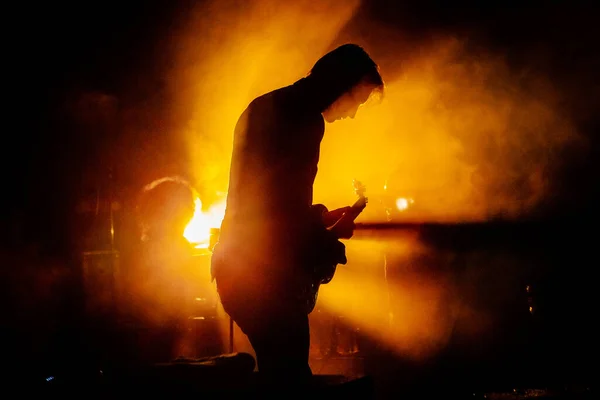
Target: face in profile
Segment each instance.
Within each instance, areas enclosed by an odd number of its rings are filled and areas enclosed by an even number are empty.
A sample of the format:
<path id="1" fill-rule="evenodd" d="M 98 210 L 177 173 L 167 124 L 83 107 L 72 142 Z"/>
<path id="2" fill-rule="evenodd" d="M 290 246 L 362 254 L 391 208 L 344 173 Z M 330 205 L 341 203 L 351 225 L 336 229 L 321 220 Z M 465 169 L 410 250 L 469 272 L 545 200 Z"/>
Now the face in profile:
<path id="1" fill-rule="evenodd" d="M 347 118 L 354 118 L 357 112 L 359 107 L 367 101 L 373 91 L 374 87 L 366 84 L 361 84 L 356 86 L 350 91 L 346 93 L 339 98 L 329 107 L 323 112 L 323 116 L 326 121 L 330 123 L 339 120 Z"/>

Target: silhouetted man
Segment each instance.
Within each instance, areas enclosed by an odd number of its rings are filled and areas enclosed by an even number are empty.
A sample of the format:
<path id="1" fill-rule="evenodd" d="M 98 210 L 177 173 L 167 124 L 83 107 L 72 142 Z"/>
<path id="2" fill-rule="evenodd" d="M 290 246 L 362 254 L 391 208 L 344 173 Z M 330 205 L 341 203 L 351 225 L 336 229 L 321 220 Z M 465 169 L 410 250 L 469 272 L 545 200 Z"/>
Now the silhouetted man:
<path id="1" fill-rule="evenodd" d="M 166 177 L 152 182 L 144 187 L 137 206 L 142 237 L 135 249 L 127 266 L 128 270 L 126 287 L 128 295 L 126 306 L 145 335 L 141 335 L 137 344 L 136 361 L 145 363 L 156 362 L 167 362 L 179 356 L 189 356 L 186 341 L 187 322 L 195 295 L 193 278 L 195 265 L 193 261 L 192 246 L 183 236 L 185 227 L 193 217 L 194 209 L 194 190 L 186 181 L 178 177 Z"/>
<path id="2" fill-rule="evenodd" d="M 313 183 L 316 175 L 321 141 L 324 134 L 324 119 L 329 122 L 348 117 L 353 118 L 359 106 L 368 100 L 372 93 L 383 89 L 383 83 L 376 64 L 360 46 L 346 44 L 325 55 L 314 66 L 308 76 L 291 85 L 263 95 L 252 101 L 238 121 L 235 131 L 226 213 L 222 224 L 220 239 L 213 256 L 213 272 L 224 308 L 248 337 L 256 353 L 259 372 L 263 377 L 276 382 L 300 381 L 311 376 L 308 360 L 309 350 L 309 333 L 308 312 L 301 294 L 306 272 L 318 257 L 338 252 L 334 262 L 345 262 L 344 248 L 339 239 L 351 238 L 354 228 L 353 221 L 344 219 L 328 228 L 315 215 L 313 206 Z M 340 209 L 331 214 L 340 214 Z"/>

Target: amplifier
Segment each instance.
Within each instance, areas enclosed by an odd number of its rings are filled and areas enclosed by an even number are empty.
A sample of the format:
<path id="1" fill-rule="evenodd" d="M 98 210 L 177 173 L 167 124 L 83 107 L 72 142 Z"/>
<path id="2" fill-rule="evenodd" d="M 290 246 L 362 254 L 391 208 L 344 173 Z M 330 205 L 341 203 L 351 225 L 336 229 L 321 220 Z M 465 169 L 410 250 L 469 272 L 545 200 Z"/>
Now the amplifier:
<path id="1" fill-rule="evenodd" d="M 119 253 L 116 251 L 107 250 L 105 251 L 90 251 L 82 253 L 82 279 L 84 294 L 85 309 L 87 315 L 106 314 L 111 313 L 116 310 L 119 292 Z"/>

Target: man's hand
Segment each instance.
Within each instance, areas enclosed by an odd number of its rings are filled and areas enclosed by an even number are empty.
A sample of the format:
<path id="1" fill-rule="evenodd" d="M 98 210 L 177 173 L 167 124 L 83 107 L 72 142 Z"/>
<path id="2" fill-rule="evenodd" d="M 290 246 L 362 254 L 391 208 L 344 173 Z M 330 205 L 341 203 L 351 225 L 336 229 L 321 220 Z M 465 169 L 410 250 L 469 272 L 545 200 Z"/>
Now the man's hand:
<path id="1" fill-rule="evenodd" d="M 350 218 L 348 214 L 344 213 L 342 216 L 330 229 L 336 236 L 339 239 L 350 239 L 353 235 L 354 230 L 355 228 L 355 224 L 352 218 Z"/>
<path id="2" fill-rule="evenodd" d="M 347 206 L 348 207 L 344 207 L 329 211 L 325 212 L 322 217 L 323 224 L 328 228 L 333 226 L 345 213 L 351 209 L 351 207 Z"/>

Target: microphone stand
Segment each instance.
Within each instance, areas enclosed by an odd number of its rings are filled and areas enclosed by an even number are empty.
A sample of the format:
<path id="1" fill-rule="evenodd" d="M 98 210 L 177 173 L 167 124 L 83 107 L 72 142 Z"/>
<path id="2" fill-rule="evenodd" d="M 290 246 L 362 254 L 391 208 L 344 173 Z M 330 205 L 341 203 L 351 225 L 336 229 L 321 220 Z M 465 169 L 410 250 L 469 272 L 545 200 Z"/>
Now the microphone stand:
<path id="1" fill-rule="evenodd" d="M 230 316 L 229 319 L 229 352 L 232 353 L 234 352 L 234 327 L 233 320 Z"/>
<path id="2" fill-rule="evenodd" d="M 211 228 L 210 233 L 209 249 L 212 253 L 219 240 L 220 230 L 219 228 Z M 231 316 L 229 316 L 229 353 L 234 353 L 234 324 L 233 320 Z"/>

